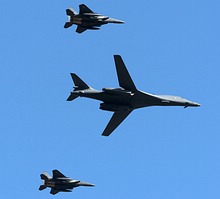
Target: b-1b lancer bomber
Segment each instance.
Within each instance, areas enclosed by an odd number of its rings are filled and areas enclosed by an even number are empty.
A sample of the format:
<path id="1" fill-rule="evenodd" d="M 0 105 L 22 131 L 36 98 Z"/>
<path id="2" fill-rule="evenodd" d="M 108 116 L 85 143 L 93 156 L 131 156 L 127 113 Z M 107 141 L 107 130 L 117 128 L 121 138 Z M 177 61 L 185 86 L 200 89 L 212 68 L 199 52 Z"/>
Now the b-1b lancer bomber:
<path id="1" fill-rule="evenodd" d="M 87 30 L 87 29 L 94 30 L 99 30 L 99 27 L 102 25 L 110 23 L 120 23 L 118 24 L 124 23 L 123 21 L 111 18 L 107 17 L 109 16 L 104 16 L 100 14 L 95 13 L 86 6 L 87 5 L 82 4 L 80 5 L 79 6 L 79 14 L 72 8 L 66 9 L 66 13 L 68 17 L 69 21 L 65 23 L 64 28 L 68 28 L 73 25 L 73 24 L 78 25 L 76 31 L 77 33 L 81 33 Z"/>
<path id="2" fill-rule="evenodd" d="M 120 124 L 134 109 L 146 107 L 151 106 L 174 106 L 193 107 L 197 107 L 201 105 L 199 104 L 177 96 L 163 95 L 156 95 L 144 92 L 137 89 L 130 76 L 122 59 L 120 55 L 114 55 L 115 64 L 120 88 L 104 88 L 100 91 L 94 89 L 89 86 L 75 74 L 71 72 L 71 76 L 75 85 L 73 90 L 67 100 L 67 101 L 71 101 L 78 97 L 77 96 L 90 98 L 102 101 L 103 103 L 100 104 L 100 109 L 114 112 L 114 113 L 108 124 L 102 134 L 105 136 L 109 136 Z"/>
<path id="3" fill-rule="evenodd" d="M 39 187 L 39 190 L 43 190 L 47 188 L 47 187 L 51 188 L 51 189 L 50 193 L 54 195 L 58 193 L 59 192 L 71 192 L 73 188 L 81 186 L 96 186 L 94 185 L 89 183 L 83 182 L 79 180 L 74 180 L 70 178 L 67 177 L 57 170 L 53 170 L 52 173 L 53 173 L 53 177 L 50 177 L 48 173 L 46 173 L 46 172 L 40 175 L 42 180 L 44 181 L 44 184 Z"/>

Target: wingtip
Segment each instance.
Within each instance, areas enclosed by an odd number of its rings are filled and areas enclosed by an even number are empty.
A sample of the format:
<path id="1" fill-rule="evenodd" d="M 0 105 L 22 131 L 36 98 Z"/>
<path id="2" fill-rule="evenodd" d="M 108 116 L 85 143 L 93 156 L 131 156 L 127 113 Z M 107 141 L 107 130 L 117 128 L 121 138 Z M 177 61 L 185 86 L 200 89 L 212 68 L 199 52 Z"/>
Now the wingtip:
<path id="1" fill-rule="evenodd" d="M 87 6 L 85 4 L 81 4 L 78 6 Z"/>
<path id="2" fill-rule="evenodd" d="M 121 55 L 113 55 L 115 62 L 118 60 L 122 60 L 122 59 Z"/>
<path id="3" fill-rule="evenodd" d="M 105 137 L 108 137 L 110 135 L 107 135 L 103 132 L 101 135 Z"/>

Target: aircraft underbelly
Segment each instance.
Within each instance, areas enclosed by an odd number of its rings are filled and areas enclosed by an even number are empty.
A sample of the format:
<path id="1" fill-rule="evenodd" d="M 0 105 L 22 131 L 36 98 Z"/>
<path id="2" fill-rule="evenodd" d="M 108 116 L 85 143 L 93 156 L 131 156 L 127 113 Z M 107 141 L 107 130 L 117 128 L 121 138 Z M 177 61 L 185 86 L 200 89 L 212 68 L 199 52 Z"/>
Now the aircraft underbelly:
<path id="1" fill-rule="evenodd" d="M 71 22 L 74 24 L 79 25 L 83 24 L 82 23 L 82 18 L 73 18 Z"/>
<path id="2" fill-rule="evenodd" d="M 102 93 L 96 93 L 86 94 L 85 93 L 83 97 L 87 97 L 93 99 L 99 100 L 105 102 L 103 103 L 111 104 L 122 105 L 126 105 L 130 106 L 131 104 L 131 98 L 125 97 L 127 96 L 114 95 L 101 92 Z"/>
<path id="3" fill-rule="evenodd" d="M 101 22 L 97 21 L 95 21 L 83 20 L 81 24 L 83 26 L 100 26 L 103 24 Z"/>

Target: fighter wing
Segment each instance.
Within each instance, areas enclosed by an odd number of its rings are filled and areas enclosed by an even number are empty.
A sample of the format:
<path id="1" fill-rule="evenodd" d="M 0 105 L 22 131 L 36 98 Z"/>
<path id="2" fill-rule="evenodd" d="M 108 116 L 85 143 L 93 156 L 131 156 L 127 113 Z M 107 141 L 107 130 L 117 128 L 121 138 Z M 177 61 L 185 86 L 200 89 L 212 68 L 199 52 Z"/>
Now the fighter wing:
<path id="1" fill-rule="evenodd" d="M 87 30 L 87 28 L 82 26 L 79 26 L 78 24 L 76 31 L 77 33 L 81 33 Z"/>
<path id="2" fill-rule="evenodd" d="M 137 90 L 135 85 L 122 59 L 120 55 L 114 55 L 114 57 L 116 68 L 118 79 L 120 87 L 124 88 L 124 89 L 132 91 L 136 91 Z"/>
<path id="3" fill-rule="evenodd" d="M 52 188 L 51 189 L 50 194 L 53 194 L 54 195 L 58 193 L 59 192 L 61 192 L 59 190 Z"/>
<path id="4" fill-rule="evenodd" d="M 131 109 L 131 111 L 115 112 L 114 113 L 108 124 L 102 134 L 104 136 L 109 136 L 123 121 L 132 111 Z"/>
<path id="5" fill-rule="evenodd" d="M 81 4 L 80 6 L 79 4 L 79 14 L 90 13 L 95 13 L 93 11 L 88 8 L 85 4 Z"/>
<path id="6" fill-rule="evenodd" d="M 61 173 L 61 172 L 57 170 L 53 170 L 52 173 L 53 173 L 53 177 L 54 179 L 59 178 L 68 178 L 66 176 Z"/>

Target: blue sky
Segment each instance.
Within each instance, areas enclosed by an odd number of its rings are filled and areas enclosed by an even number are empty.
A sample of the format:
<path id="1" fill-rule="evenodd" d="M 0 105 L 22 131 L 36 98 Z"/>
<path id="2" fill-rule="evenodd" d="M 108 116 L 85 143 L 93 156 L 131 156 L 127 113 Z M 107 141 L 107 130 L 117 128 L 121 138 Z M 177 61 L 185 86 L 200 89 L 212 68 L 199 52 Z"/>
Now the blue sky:
<path id="1" fill-rule="evenodd" d="M 97 0 L 89 1 L 21 1 L 1 1 L 0 12 L 1 32 L 0 59 L 1 89 L 0 118 L 1 140 L 0 147 L 1 167 L 0 194 L 3 199 L 20 198 L 81 198 L 130 199 L 137 198 L 172 199 L 219 198 L 220 182 L 220 133 L 219 123 L 220 109 L 219 103 L 220 67 L 220 16 L 219 12 L 220 4 L 219 0 L 190 0 L 178 1 L 174 0 L 142 1 L 109 1 L 101 2 Z M 200 108 L 164 107 L 151 107 L 134 111 L 110 137 L 102 137 L 101 134 L 113 113 L 99 110 L 99 102 L 89 99 L 79 98 L 72 102 L 66 102 L 73 85 L 69 72 L 75 72 L 92 87 L 98 89 L 105 87 L 118 87 L 113 57 L 114 53 L 121 55 L 137 87 L 141 90 L 152 93 L 177 95 L 202 104 Z M 86 3 L 93 11 L 126 21 L 125 25 L 111 24 L 102 26 L 100 31 L 87 31 L 80 35 L 75 32 L 75 25 L 67 30 L 62 27 L 67 20 L 65 9 L 71 6 L 77 10 L 80 3 Z M 70 193 L 61 193 L 54 196 L 50 195 L 48 190 L 41 192 L 37 190 L 41 182 L 39 175 L 45 171 L 50 172 L 54 169 L 58 169 L 70 177 L 96 184 L 95 188 L 79 188 Z"/>

